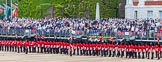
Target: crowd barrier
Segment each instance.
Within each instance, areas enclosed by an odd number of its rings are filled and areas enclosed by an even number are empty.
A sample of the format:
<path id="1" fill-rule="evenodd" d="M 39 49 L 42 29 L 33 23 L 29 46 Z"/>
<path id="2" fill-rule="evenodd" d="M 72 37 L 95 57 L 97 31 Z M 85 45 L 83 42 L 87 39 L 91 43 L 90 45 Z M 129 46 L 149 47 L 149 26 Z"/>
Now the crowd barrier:
<path id="1" fill-rule="evenodd" d="M 130 32 L 124 31 L 126 32 L 121 31 L 107 30 L 101 30 L 99 29 L 95 30 L 89 29 L 91 30 L 87 29 L 86 29 L 82 31 L 83 30 L 76 30 L 74 31 L 73 29 L 72 33 L 70 30 L 64 30 L 48 29 L 43 29 L 27 28 L 10 27 L 10 28 L 5 27 L 1 27 L 0 30 L 0 36 L 19 36 L 17 37 L 22 36 L 26 36 L 30 35 L 35 34 L 39 36 L 44 35 L 46 37 L 52 37 L 50 38 L 57 37 L 70 37 L 71 32 L 75 37 L 88 36 L 86 37 L 94 36 L 98 36 L 102 35 L 104 37 L 115 37 L 117 39 L 127 39 L 132 40 L 130 39 L 139 40 L 156 40 L 157 37 L 162 38 L 162 32 L 158 31 L 160 32 L 156 32 L 152 30 L 144 31 L 128 31 Z"/>

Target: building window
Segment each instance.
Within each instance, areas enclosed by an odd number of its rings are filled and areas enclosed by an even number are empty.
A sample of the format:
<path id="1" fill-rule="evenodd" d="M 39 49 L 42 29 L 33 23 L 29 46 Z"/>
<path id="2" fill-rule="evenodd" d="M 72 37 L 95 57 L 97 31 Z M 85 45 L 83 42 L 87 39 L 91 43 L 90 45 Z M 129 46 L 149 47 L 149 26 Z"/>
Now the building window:
<path id="1" fill-rule="evenodd" d="M 138 17 L 138 12 L 136 10 L 134 13 L 134 18 L 137 19 Z"/>
<path id="2" fill-rule="evenodd" d="M 161 21 L 162 19 L 162 11 L 159 11 L 160 17 Z"/>
<path id="3" fill-rule="evenodd" d="M 147 11 L 147 18 L 153 18 L 153 11 Z"/>

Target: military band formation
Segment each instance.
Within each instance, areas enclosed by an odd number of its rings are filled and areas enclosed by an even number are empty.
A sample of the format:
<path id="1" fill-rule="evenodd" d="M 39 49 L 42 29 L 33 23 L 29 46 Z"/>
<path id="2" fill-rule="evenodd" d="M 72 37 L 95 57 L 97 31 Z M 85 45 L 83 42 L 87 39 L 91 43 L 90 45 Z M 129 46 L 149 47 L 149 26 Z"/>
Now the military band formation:
<path id="1" fill-rule="evenodd" d="M 54 54 L 63 54 L 73 56 L 71 55 L 88 56 L 93 56 L 110 57 L 128 58 L 137 59 L 158 59 L 162 58 L 162 45 L 161 45 L 157 43 L 151 42 L 147 43 L 143 43 L 143 44 L 132 41 L 133 42 L 128 42 L 124 40 L 122 41 L 113 41 L 107 40 L 109 41 L 100 42 L 77 40 L 73 40 L 73 42 L 72 43 L 67 40 L 58 40 L 60 39 L 51 40 L 45 39 L 47 40 L 36 40 L 32 41 L 28 40 L 22 40 L 0 39 L 0 51 L 12 52 L 23 53 L 27 54 L 30 53 L 37 53 Z"/>

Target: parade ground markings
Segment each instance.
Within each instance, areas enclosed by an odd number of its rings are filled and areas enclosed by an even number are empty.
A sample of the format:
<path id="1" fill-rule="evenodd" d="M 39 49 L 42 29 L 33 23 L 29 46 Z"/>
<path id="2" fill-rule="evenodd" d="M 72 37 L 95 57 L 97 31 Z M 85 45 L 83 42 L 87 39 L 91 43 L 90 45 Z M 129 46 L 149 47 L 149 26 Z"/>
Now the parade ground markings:
<path id="1" fill-rule="evenodd" d="M 69 55 L 57 54 L 49 54 L 33 53 L 26 54 L 24 53 L 8 52 L 0 52 L 0 62 L 161 62 L 162 60 L 161 58 L 161 60 L 157 60 L 157 58 L 153 59 L 154 60 L 148 59 L 132 59 L 124 58 L 110 57 L 106 57 L 90 56 L 74 56 L 70 57 Z"/>

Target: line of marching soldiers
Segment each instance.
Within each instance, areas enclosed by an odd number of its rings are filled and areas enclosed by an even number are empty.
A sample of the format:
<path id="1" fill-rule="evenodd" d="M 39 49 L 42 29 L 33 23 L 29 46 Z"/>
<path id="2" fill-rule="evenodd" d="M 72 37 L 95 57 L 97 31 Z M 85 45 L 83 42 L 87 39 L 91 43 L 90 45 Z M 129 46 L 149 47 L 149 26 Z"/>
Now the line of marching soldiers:
<path id="1" fill-rule="evenodd" d="M 42 53 L 55 54 L 59 54 L 76 55 L 93 56 L 113 57 L 130 58 L 135 58 L 142 59 L 146 58 L 151 59 L 158 58 L 159 60 L 162 56 L 162 45 L 157 45 L 145 44 L 147 45 L 130 44 L 117 43 L 109 42 L 101 42 L 81 43 L 77 43 L 69 44 L 68 41 L 64 42 L 65 41 L 43 41 L 41 40 L 37 42 L 31 41 L 26 41 L 8 40 L 0 40 L 0 51 L 6 51 L 22 53 L 23 52 L 27 54 L 30 53 Z"/>

